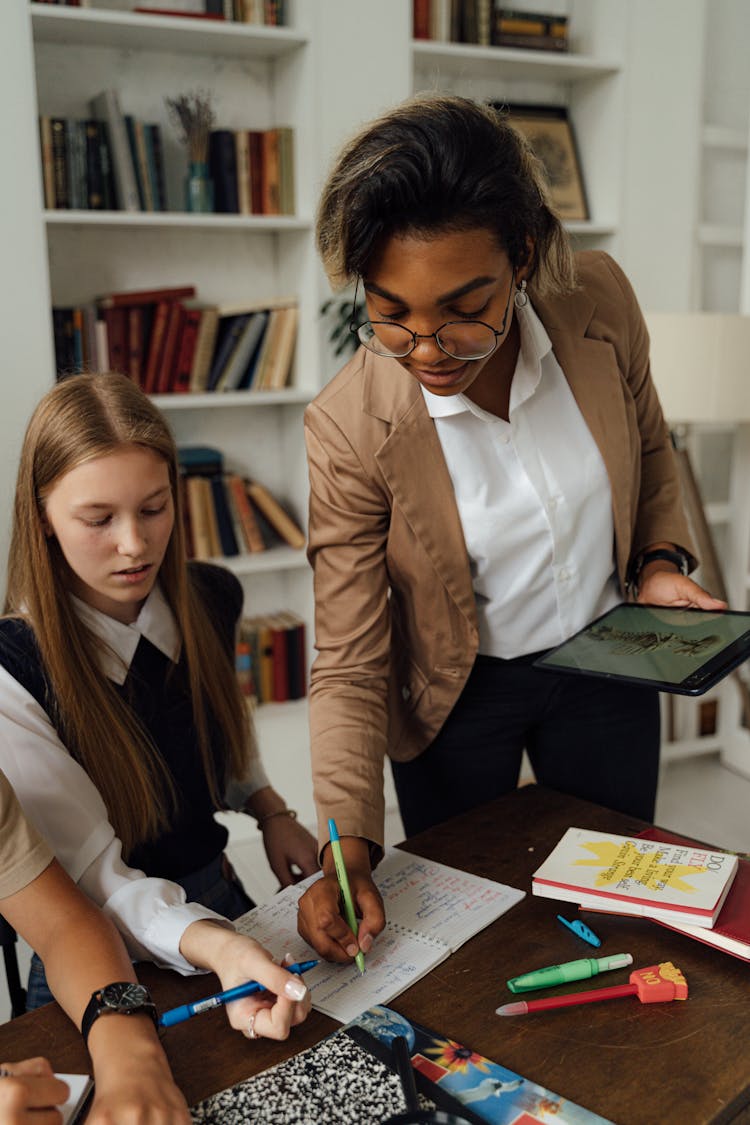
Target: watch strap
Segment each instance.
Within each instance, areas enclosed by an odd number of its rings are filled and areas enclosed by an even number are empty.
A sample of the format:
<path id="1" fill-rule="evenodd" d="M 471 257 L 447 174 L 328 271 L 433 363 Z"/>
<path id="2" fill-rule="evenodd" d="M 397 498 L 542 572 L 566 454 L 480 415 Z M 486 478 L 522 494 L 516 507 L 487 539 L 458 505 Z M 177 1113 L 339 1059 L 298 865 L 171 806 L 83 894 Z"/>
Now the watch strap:
<path id="1" fill-rule="evenodd" d="M 155 1028 L 159 1031 L 159 1019 L 156 1007 L 145 986 L 141 986 L 146 997 L 139 1006 L 119 1008 L 105 1001 L 102 994 L 105 989 L 99 989 L 92 994 L 81 1019 L 81 1032 L 84 1043 L 87 1047 L 89 1034 L 93 1025 L 100 1016 L 109 1014 L 124 1015 L 131 1015 L 146 1014 L 152 1019 Z M 133 982 L 122 982 L 122 987 L 131 986 Z"/>
<path id="2" fill-rule="evenodd" d="M 689 560 L 687 554 L 680 548 L 656 548 L 644 552 L 636 558 L 629 584 L 637 596 L 639 589 L 639 583 L 640 575 L 644 567 L 652 562 L 661 560 L 670 562 L 676 566 L 680 574 L 687 575 L 689 570 Z"/>

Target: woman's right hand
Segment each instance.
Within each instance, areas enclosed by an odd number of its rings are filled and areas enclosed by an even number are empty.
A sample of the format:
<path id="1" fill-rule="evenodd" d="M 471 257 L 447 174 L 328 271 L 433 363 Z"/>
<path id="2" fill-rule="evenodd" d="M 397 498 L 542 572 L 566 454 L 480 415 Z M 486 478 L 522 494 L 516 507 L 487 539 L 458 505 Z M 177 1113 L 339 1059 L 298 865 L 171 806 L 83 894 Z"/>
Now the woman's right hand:
<path id="1" fill-rule="evenodd" d="M 341 845 L 356 915 L 360 918 L 356 935 L 350 928 L 341 913 L 341 896 L 330 847 L 326 848 L 323 858 L 323 877 L 315 881 L 300 899 L 298 907 L 298 931 L 305 941 L 327 960 L 340 963 L 351 962 L 360 949 L 365 955 L 370 952 L 374 939 L 385 927 L 385 913 L 381 896 L 372 878 L 368 841 L 357 837 L 341 837 Z"/>
<path id="2" fill-rule="evenodd" d="M 64 1104 L 69 1095 L 68 1086 L 55 1077 L 48 1060 L 44 1058 L 35 1058 L 12 1063 L 3 1063 L 1 1068 L 0 1087 L 0 1125 L 21 1125 L 27 1123 L 37 1125 L 59 1125 L 61 1118 L 59 1110 L 54 1107 Z"/>

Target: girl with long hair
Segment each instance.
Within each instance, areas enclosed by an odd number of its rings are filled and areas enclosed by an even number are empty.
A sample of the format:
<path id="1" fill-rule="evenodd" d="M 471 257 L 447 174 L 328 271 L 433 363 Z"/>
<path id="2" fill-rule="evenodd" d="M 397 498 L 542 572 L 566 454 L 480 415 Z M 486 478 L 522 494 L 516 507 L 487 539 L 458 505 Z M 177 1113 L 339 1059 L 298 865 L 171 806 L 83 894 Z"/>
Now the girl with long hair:
<path id="1" fill-rule="evenodd" d="M 30 819 L 49 841 L 69 875 L 114 918 L 132 953 L 186 971 L 182 932 L 197 918 L 235 918 L 252 905 L 223 854 L 228 834 L 213 813 L 229 807 L 246 811 L 258 819 L 271 866 L 283 885 L 316 869 L 315 844 L 266 779 L 234 670 L 234 638 L 243 598 L 239 582 L 222 567 L 186 561 L 175 443 L 163 415 L 130 379 L 114 373 L 64 378 L 42 399 L 31 418 L 23 445 L 16 490 L 4 619 L 0 620 L 0 762 Z M 38 963 L 31 967 L 30 1007 L 44 1001 Z"/>

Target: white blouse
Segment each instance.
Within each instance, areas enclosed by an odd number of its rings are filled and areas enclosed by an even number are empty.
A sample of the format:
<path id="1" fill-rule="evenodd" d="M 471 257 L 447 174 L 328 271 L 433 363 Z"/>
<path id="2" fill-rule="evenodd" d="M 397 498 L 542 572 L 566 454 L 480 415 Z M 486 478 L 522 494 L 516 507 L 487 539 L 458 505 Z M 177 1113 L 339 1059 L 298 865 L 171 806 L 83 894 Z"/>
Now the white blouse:
<path id="1" fill-rule="evenodd" d="M 64 868 L 81 889 L 109 915 L 121 933 L 133 960 L 149 960 L 185 974 L 197 971 L 179 952 L 180 939 L 187 926 L 198 919 L 210 919 L 227 924 L 226 919 L 199 904 L 186 902 L 185 890 L 171 881 L 147 876 L 141 871 L 127 866 L 121 856 L 121 841 L 116 837 L 101 796 L 84 770 L 68 753 L 46 713 L 31 694 L 0 665 L 0 767 L 12 785 L 27 817 L 47 840 Z M 73 598 L 78 614 L 108 645 L 101 658 L 104 674 L 122 684 L 142 635 L 175 662 L 179 657 L 180 639 L 175 620 L 158 586 L 154 587 L 133 625 L 124 625 Z M 232 807 L 241 808 L 247 796 L 269 783 L 257 757 L 247 781 L 233 786 Z"/>
<path id="2" fill-rule="evenodd" d="M 621 600 L 615 572 L 611 490 L 604 463 L 556 358 L 543 324 L 529 303 L 515 312 L 520 326 L 521 346 L 511 387 L 509 422 L 483 410 L 464 395 L 441 397 L 421 388 L 429 411 L 434 421 L 452 481 L 470 562 L 478 616 L 481 653 L 507 659 L 555 646 Z"/>

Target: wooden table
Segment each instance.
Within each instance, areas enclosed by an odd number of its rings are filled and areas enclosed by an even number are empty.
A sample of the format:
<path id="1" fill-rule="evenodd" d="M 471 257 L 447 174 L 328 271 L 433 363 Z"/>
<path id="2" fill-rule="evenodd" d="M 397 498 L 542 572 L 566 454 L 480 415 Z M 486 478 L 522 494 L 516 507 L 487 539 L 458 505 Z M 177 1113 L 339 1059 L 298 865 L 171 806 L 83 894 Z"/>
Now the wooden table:
<path id="1" fill-rule="evenodd" d="M 409 851 L 527 890 L 527 898 L 391 1003 L 406 1016 L 467 1046 L 621 1125 L 700 1125 L 707 1122 L 750 1122 L 750 1045 L 746 1023 L 750 1007 L 750 965 L 643 919 L 598 915 L 587 918 L 602 940 L 602 955 L 629 951 L 637 968 L 671 959 L 687 976 L 689 1000 L 645 1007 L 635 997 L 512 1018 L 496 1017 L 494 1008 L 512 998 L 504 982 L 524 970 L 597 954 L 555 920 L 558 910 L 573 918 L 575 907 L 530 895 L 531 876 L 569 825 L 633 835 L 644 826 L 639 820 L 530 785 L 409 840 Z M 316 1043 L 338 1025 L 316 1012 L 282 1044 L 248 1040 L 229 1029 L 222 1011 L 213 1011 L 168 1031 L 164 1043 L 177 1080 L 190 1104 Z M 86 1071 L 90 1067 L 79 1037 L 56 1004 L 0 1026 L 0 1060 L 46 1054 L 57 1071 Z M 142 964 L 138 974 L 151 987 L 161 1010 L 210 993 L 216 985 L 214 977 L 185 978 Z M 590 986 L 583 983 L 558 990 L 569 991 Z"/>

